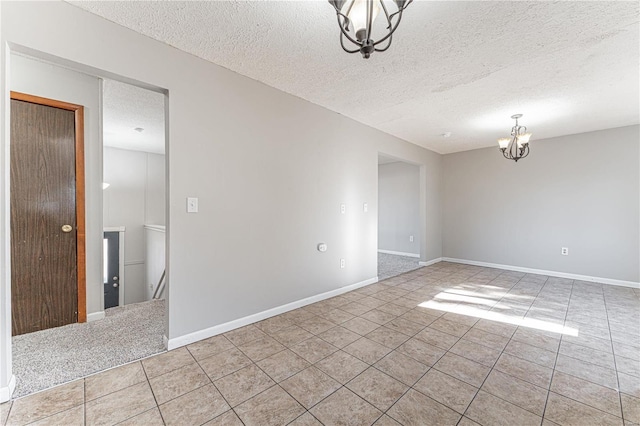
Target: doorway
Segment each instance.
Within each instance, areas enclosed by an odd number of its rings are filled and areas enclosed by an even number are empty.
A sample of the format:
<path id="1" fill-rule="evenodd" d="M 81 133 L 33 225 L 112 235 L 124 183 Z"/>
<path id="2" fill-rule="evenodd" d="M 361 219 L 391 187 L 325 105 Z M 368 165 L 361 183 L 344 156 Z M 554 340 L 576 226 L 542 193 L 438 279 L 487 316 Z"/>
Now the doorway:
<path id="1" fill-rule="evenodd" d="M 10 157 L 11 230 L 12 336 L 20 335 L 86 320 L 84 198 L 84 110 L 83 106 L 17 92 L 11 92 L 10 118 L 11 122 Z"/>
<path id="2" fill-rule="evenodd" d="M 383 154 L 379 154 L 378 161 L 378 279 L 383 280 L 419 268 L 420 254 L 420 229 L 420 167 Z"/>

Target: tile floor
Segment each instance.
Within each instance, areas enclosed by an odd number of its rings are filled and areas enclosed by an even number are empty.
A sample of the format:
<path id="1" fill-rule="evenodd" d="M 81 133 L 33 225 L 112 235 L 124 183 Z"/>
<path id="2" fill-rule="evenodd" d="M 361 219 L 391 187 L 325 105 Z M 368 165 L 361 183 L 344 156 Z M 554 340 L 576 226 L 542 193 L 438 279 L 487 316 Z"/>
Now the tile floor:
<path id="1" fill-rule="evenodd" d="M 287 425 L 545 425 L 640 425 L 640 290 L 442 262 L 203 341 L 3 404 L 0 424 L 71 425 Z"/>

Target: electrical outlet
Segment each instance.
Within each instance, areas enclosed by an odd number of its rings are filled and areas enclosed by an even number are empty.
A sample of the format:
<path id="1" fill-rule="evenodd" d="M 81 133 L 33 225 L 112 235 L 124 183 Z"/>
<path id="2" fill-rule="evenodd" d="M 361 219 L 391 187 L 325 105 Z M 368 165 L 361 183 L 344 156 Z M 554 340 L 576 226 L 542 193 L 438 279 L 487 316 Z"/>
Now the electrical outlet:
<path id="1" fill-rule="evenodd" d="M 345 214 L 346 210 L 346 206 L 345 204 L 341 204 L 340 206 L 340 210 L 342 214 Z"/>
<path id="2" fill-rule="evenodd" d="M 414 236 L 412 235 L 410 236 L 409 237 L 409 242 L 414 242 Z"/>
<path id="3" fill-rule="evenodd" d="M 363 212 L 366 213 L 368 212 L 368 205 L 369 204 L 365 203 L 363 205 Z"/>
<path id="4" fill-rule="evenodd" d="M 341 269 L 345 268 L 346 263 L 345 260 L 346 259 L 340 259 L 340 267 Z"/>
<path id="5" fill-rule="evenodd" d="M 562 247 L 561 250 L 561 254 L 567 256 L 569 253 L 569 249 L 566 247 Z"/>

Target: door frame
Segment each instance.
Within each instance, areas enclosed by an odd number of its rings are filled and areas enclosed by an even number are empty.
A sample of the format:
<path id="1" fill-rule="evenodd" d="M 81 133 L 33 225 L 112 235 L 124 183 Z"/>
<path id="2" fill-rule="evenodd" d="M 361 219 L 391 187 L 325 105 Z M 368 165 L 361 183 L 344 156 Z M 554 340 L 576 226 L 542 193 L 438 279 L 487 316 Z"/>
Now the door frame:
<path id="1" fill-rule="evenodd" d="M 10 99 L 22 101 L 57 108 L 74 112 L 75 130 L 75 153 L 76 213 L 76 235 L 77 257 L 77 322 L 80 323 L 87 321 L 86 302 L 86 241 L 85 218 L 85 178 L 84 155 L 84 106 L 27 94 L 19 92 L 10 91 Z"/>

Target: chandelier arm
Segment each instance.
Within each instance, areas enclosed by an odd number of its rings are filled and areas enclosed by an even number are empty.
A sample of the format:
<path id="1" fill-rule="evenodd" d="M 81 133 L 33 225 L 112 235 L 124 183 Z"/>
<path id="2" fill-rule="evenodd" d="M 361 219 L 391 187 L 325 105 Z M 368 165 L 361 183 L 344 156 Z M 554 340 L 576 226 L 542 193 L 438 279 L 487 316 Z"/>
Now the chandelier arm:
<path id="1" fill-rule="evenodd" d="M 384 3 L 384 1 L 380 1 L 380 5 L 381 5 L 386 18 L 388 24 L 387 29 L 391 28 L 391 23 L 389 14 L 387 9 Z"/>
<path id="2" fill-rule="evenodd" d="M 344 33 L 341 32 L 340 36 L 340 40 L 341 46 L 345 52 L 350 53 L 356 53 L 360 51 L 359 49 L 351 50 L 346 48 L 344 44 Z M 349 38 L 348 35 L 347 37 Z"/>
<path id="3" fill-rule="evenodd" d="M 345 16 L 341 13 L 338 14 L 338 19 L 339 25 L 341 32 L 341 44 L 342 42 L 342 35 L 348 39 L 349 41 L 358 46 L 362 46 L 360 45 L 362 44 L 355 40 L 348 34 L 346 32 L 342 27 L 340 24 L 340 18 L 341 14 L 343 17 Z M 344 44 L 343 49 L 349 53 L 354 53 L 360 51 L 358 50 L 352 52 L 344 48 Z M 344 17 L 347 19 L 349 18 Z"/>
<path id="4" fill-rule="evenodd" d="M 401 10 L 400 13 L 396 22 L 394 26 L 385 37 L 373 43 L 374 47 L 375 46 L 385 41 L 390 38 L 398 27 L 401 21 L 402 15 Z"/>
<path id="5" fill-rule="evenodd" d="M 374 50 L 377 52 L 383 52 L 387 50 L 391 45 L 392 41 L 392 37 L 390 37 L 389 36 L 387 45 L 383 48 L 375 48 Z"/>
<path id="6" fill-rule="evenodd" d="M 408 0 L 401 9 L 399 7 L 398 11 L 395 12 L 389 17 L 392 18 L 396 15 L 402 12 L 411 4 L 413 0 Z"/>

